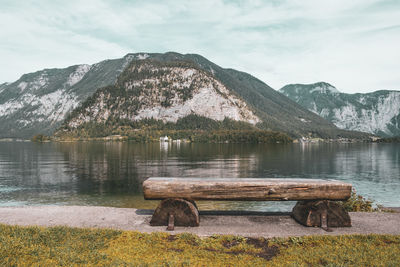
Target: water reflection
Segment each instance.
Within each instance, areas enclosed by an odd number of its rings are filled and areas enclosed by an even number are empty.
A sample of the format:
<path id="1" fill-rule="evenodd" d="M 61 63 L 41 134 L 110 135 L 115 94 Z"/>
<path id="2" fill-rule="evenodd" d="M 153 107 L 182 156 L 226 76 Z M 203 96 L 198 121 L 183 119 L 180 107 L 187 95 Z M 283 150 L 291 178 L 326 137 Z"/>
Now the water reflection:
<path id="1" fill-rule="evenodd" d="M 361 194 L 371 197 L 380 203 L 390 206 L 400 206 L 399 145 L 389 144 L 303 144 L 277 145 L 164 143 L 141 144 L 114 142 L 54 143 L 38 144 L 32 143 L 0 142 L 0 205 L 72 204 L 77 205 L 99 205 L 123 207 L 154 208 L 155 202 L 142 200 L 141 185 L 145 177 L 154 176 L 187 177 L 292 177 L 337 179 L 351 182 Z M 268 202 L 203 202 L 199 203 L 200 209 L 241 209 L 264 210 L 288 210 L 294 203 Z"/>

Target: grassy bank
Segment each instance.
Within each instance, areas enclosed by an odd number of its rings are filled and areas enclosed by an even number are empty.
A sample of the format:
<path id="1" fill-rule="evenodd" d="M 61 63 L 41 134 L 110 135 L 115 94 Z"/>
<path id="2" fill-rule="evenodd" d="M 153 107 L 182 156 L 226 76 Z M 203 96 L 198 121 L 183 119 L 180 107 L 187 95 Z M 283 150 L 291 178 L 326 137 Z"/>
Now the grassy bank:
<path id="1" fill-rule="evenodd" d="M 374 235 L 328 236 L 275 239 L 257 239 L 229 236 L 213 236 L 206 238 L 200 238 L 191 234 L 169 235 L 165 233 L 147 234 L 127 231 L 82 229 L 62 227 L 45 228 L 35 227 L 24 227 L 0 225 L 0 266 L 43 266 L 66 265 L 135 266 L 317 266 L 322 265 L 343 266 L 396 266 L 400 261 L 400 236 Z"/>

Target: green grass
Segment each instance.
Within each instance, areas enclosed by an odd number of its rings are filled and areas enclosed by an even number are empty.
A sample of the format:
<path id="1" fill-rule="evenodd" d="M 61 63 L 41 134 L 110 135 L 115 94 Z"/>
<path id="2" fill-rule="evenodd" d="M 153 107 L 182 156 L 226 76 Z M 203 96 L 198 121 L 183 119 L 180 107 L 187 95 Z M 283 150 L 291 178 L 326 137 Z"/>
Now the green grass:
<path id="1" fill-rule="evenodd" d="M 49 228 L 0 225 L 0 266 L 150 266 L 397 266 L 400 261 L 400 236 L 380 235 L 362 235 L 297 237 L 278 239 L 259 239 L 231 236 L 213 236 L 205 238 L 200 238 L 191 234 L 170 235 L 166 233 L 160 233 L 146 234 L 137 232 L 100 229 L 85 229 L 61 227 L 55 227 Z"/>

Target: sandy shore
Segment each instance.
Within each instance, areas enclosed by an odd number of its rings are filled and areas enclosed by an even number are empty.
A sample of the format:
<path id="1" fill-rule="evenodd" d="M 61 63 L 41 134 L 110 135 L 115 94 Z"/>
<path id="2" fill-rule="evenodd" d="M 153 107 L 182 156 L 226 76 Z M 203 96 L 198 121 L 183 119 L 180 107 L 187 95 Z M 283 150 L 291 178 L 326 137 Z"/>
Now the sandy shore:
<path id="1" fill-rule="evenodd" d="M 310 235 L 366 234 L 370 233 L 383 234 L 400 234 L 400 213 L 350 213 L 353 227 L 347 228 L 332 228 L 332 233 L 319 228 L 312 228 L 301 226 L 292 219 L 289 213 L 280 213 L 222 212 L 214 212 L 200 212 L 200 227 L 176 227 L 172 233 L 188 232 L 203 236 L 208 236 L 214 234 L 230 234 L 246 236 L 280 237 Z M 152 227 L 148 225 L 153 211 L 122 208 L 83 206 L 26 206 L 22 207 L 0 207 L 0 223 L 15 225 L 26 225 L 55 226 L 62 225 L 74 227 L 105 228 L 111 228 L 125 230 L 133 230 L 143 232 L 165 231 L 167 227 Z"/>

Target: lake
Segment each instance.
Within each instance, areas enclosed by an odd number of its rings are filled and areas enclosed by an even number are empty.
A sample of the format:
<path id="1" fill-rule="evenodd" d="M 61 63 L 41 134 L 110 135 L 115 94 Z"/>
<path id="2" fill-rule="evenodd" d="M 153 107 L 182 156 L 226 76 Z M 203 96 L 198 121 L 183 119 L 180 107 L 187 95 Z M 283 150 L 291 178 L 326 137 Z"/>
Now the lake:
<path id="1" fill-rule="evenodd" d="M 86 205 L 143 208 L 154 208 L 158 201 L 144 201 L 140 184 L 148 176 L 196 177 L 256 177 L 279 178 L 311 178 L 334 179 L 352 183 L 359 194 L 370 198 L 380 205 L 400 207 L 400 144 L 355 143 L 351 144 L 231 144 L 160 143 L 142 144 L 123 142 L 35 143 L 29 142 L 0 142 L 0 206 L 37 205 Z M 203 201 L 198 203 L 201 210 L 213 209 L 218 210 L 230 209 L 264 211 L 289 211 L 295 202 L 215 202 Z"/>

